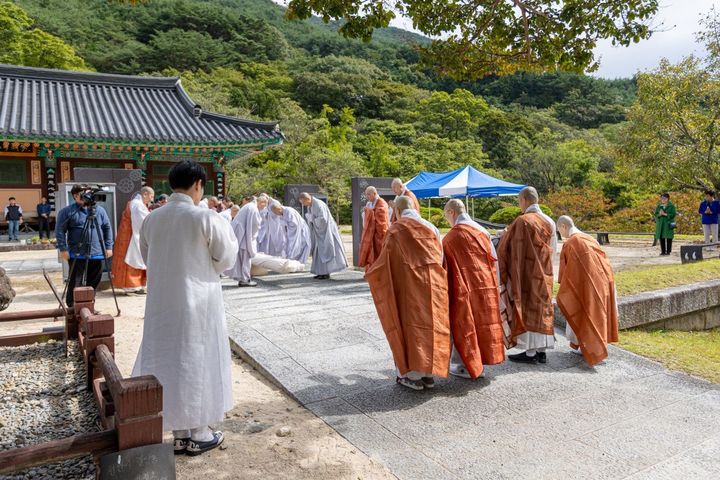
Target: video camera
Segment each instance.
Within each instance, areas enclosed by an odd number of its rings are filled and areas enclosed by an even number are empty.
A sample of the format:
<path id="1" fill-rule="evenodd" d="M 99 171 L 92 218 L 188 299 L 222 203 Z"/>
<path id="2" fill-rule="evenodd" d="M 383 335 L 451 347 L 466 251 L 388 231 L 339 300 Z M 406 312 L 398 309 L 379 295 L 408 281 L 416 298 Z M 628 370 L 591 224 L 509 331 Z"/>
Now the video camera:
<path id="1" fill-rule="evenodd" d="M 80 197 L 86 207 L 89 206 L 95 206 L 97 202 L 105 202 L 107 198 L 106 191 L 106 187 L 96 186 L 87 189 L 80 193 Z"/>

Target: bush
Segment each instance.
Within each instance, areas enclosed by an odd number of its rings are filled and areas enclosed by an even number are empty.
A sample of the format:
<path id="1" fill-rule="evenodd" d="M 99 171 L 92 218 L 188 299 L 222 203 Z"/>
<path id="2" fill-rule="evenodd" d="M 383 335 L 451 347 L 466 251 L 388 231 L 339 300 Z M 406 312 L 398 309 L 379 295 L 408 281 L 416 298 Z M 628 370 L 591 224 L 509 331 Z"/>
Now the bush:
<path id="1" fill-rule="evenodd" d="M 428 207 L 421 206 L 420 210 L 420 214 L 422 218 L 427 219 L 434 225 L 438 228 L 448 228 L 450 227 L 444 217 L 444 212 L 442 208 L 432 207 L 429 210 L 429 219 L 428 216 Z"/>

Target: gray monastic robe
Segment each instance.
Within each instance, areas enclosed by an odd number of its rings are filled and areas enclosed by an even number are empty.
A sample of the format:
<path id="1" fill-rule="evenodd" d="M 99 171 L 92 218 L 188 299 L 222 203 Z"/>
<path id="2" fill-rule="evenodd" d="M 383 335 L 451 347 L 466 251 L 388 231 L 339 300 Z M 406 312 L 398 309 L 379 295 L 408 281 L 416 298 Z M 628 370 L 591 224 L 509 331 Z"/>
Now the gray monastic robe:
<path id="1" fill-rule="evenodd" d="M 326 275 L 346 269 L 347 263 L 343 243 L 337 226 L 326 204 L 313 196 L 307 215 L 309 224 L 312 243 L 312 261 L 311 272 L 316 275 Z"/>
<path id="2" fill-rule="evenodd" d="M 287 258 L 298 261 L 305 264 L 311 252 L 311 244 L 310 231 L 308 225 L 296 209 L 289 207 L 283 207 L 283 213 L 282 217 L 285 222 L 287 237 L 286 250 Z"/>
<path id="3" fill-rule="evenodd" d="M 229 276 L 239 281 L 248 282 L 251 278 L 251 261 L 258 251 L 257 242 L 257 238 L 261 220 L 257 207 L 257 202 L 253 200 L 242 207 L 233 220 L 231 224 L 237 240 L 238 246 L 235 265 L 225 273 Z"/>
<path id="4" fill-rule="evenodd" d="M 258 251 L 272 256 L 286 258 L 286 244 L 285 223 L 282 217 L 273 214 L 271 208 L 274 203 L 280 203 L 270 197 L 267 207 L 261 211 L 262 223 L 258 237 Z"/>

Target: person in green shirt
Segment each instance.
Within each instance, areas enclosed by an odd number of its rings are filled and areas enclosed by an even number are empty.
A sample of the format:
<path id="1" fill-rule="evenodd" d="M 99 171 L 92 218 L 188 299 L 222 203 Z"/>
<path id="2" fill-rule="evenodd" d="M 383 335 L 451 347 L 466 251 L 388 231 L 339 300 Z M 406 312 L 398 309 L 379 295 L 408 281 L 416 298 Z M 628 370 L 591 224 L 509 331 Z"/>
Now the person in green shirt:
<path id="1" fill-rule="evenodd" d="M 664 256 L 670 255 L 672 250 L 672 240 L 674 237 L 676 210 L 675 206 L 670 201 L 670 197 L 669 193 L 663 193 L 660 197 L 660 204 L 656 207 L 655 214 L 656 230 L 655 235 L 655 239 L 660 241 L 661 249 L 661 255 Z"/>

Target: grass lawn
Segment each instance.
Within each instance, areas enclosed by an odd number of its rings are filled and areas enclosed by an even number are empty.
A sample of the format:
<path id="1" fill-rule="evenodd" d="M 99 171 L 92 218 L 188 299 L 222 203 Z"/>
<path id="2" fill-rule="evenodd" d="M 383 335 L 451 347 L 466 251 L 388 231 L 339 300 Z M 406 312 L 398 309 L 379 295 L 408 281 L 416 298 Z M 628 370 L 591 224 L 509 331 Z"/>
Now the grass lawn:
<path id="1" fill-rule="evenodd" d="M 720 259 L 714 259 L 683 265 L 666 265 L 642 266 L 615 273 L 616 285 L 618 296 L 625 296 L 677 286 L 720 278 Z M 554 295 L 558 290 L 559 286 L 556 282 L 554 289 Z"/>
<path id="2" fill-rule="evenodd" d="M 635 353 L 659 361 L 667 368 L 677 370 L 709 380 L 716 383 L 720 383 L 720 329 L 696 332 L 672 331 L 653 331 L 631 330 L 620 332 L 620 342 L 616 345 Z"/>

